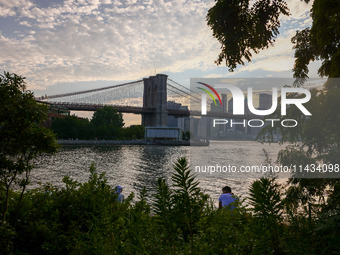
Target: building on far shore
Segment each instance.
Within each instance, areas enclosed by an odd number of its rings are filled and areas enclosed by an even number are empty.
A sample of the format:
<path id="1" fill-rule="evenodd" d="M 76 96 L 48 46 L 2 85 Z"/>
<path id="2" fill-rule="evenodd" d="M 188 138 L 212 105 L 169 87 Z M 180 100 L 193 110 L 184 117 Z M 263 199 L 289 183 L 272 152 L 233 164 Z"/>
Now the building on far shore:
<path id="1" fill-rule="evenodd" d="M 188 117 L 180 117 L 170 116 L 169 114 L 167 121 L 167 126 L 170 128 L 176 127 L 182 129 L 184 132 L 189 131 L 190 131 L 190 118 Z M 187 106 L 183 106 L 179 103 L 174 102 L 172 101 L 168 101 L 167 103 L 167 107 L 168 109 L 183 110 L 188 110 L 188 108 Z"/>
<path id="2" fill-rule="evenodd" d="M 272 95 L 265 93 L 260 93 L 259 96 L 259 108 L 257 109 L 261 110 L 265 110 L 270 109 L 270 108 L 272 105 Z"/>

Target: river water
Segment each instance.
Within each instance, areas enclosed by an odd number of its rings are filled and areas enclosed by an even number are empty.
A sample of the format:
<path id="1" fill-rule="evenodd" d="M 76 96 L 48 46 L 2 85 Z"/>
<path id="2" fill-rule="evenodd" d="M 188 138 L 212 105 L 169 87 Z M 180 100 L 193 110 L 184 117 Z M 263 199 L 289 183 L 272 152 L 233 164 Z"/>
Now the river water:
<path id="1" fill-rule="evenodd" d="M 156 181 L 158 177 L 163 177 L 171 184 L 171 176 L 174 172 L 173 165 L 177 158 L 185 156 L 189 159 L 194 173 L 195 165 L 211 164 L 215 164 L 223 161 L 238 167 L 243 164 L 248 165 L 258 165 L 265 162 L 266 158 L 263 149 L 265 149 L 272 161 L 275 161 L 280 147 L 278 144 L 263 144 L 253 141 L 212 141 L 209 146 L 200 147 L 188 146 L 147 146 L 135 145 L 91 147 L 62 147 L 56 155 L 42 156 L 35 163 L 36 166 L 31 175 L 31 183 L 29 188 L 34 188 L 51 182 L 54 186 L 63 187 L 62 178 L 66 175 L 80 182 L 85 182 L 89 176 L 89 167 L 93 161 L 95 164 L 98 172 L 106 172 L 106 176 L 110 185 L 114 186 L 119 184 L 125 187 L 124 192 L 125 196 L 133 191 L 137 196 L 145 185 L 147 189 L 149 198 L 155 193 Z M 216 201 L 223 187 L 227 185 L 231 187 L 233 192 L 237 195 L 243 197 L 247 196 L 249 186 L 256 176 L 250 174 L 236 175 L 232 175 L 225 173 L 196 173 L 198 179 L 200 183 L 200 187 Z"/>

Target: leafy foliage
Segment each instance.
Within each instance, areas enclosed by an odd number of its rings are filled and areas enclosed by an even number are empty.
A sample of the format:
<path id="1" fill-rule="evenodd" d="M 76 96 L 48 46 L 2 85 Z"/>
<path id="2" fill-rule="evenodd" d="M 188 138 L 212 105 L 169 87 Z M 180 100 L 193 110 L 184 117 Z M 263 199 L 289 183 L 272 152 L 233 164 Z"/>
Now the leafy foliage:
<path id="1" fill-rule="evenodd" d="M 250 204 L 254 207 L 254 211 L 255 215 L 268 220 L 271 219 L 274 221 L 279 218 L 282 212 L 282 205 L 281 196 L 278 191 L 278 187 L 276 183 L 275 185 L 274 179 L 261 178 L 261 179 L 252 183 L 250 190 Z"/>
<path id="2" fill-rule="evenodd" d="M 304 79 L 308 77 L 308 64 L 312 61 L 319 59 L 323 61 L 318 71 L 319 75 L 332 78 L 336 77 L 340 77 L 340 72 L 338 67 L 340 63 L 340 44 L 339 46 L 340 36 L 339 20 L 340 4 L 338 0 L 314 0 L 311 12 L 313 23 L 311 28 L 307 28 L 301 31 L 297 31 L 296 35 L 292 39 L 292 41 L 295 45 L 295 58 L 294 73 L 295 77 Z"/>
<path id="3" fill-rule="evenodd" d="M 272 0 L 268 1 L 260 0 L 255 1 L 251 7 L 249 0 L 217 0 L 215 6 L 208 11 L 207 18 L 207 24 L 211 27 L 213 34 L 221 44 L 221 51 L 215 63 L 220 64 L 225 61 L 231 72 L 240 64 L 244 65 L 244 60 L 251 61 L 252 55 L 252 51 L 257 53 L 261 50 L 269 47 L 274 41 L 279 32 L 280 23 L 279 18 L 280 14 L 285 15 L 289 15 L 289 10 L 285 1 L 281 0 Z"/>
<path id="4" fill-rule="evenodd" d="M 256 53 L 274 43 L 276 37 L 279 33 L 280 21 L 279 19 L 280 15 L 289 15 L 289 9 L 285 0 L 259 0 L 253 1 L 250 7 L 250 0 L 217 0 L 215 5 L 208 11 L 207 18 L 207 23 L 213 32 L 213 36 L 221 43 L 221 51 L 215 63 L 220 64 L 225 61 L 227 67 L 232 71 L 240 64 L 244 66 L 244 61 L 251 61 L 252 56 L 252 52 Z M 296 32 L 296 34 L 291 40 L 294 45 L 295 52 L 294 77 L 299 78 L 297 85 L 301 85 L 308 77 L 308 64 L 312 61 L 321 59 L 322 63 L 318 71 L 319 75 L 333 78 L 340 77 L 340 72 L 339 68 L 340 60 L 340 24 L 339 20 L 340 4 L 338 0 L 314 0 L 310 11 L 313 22 L 312 26 Z M 308 4 L 310 0 L 304 0 Z"/>
<path id="5" fill-rule="evenodd" d="M 294 107 L 288 109 L 287 114 L 284 118 L 294 119 L 298 121 L 298 126 L 286 129 L 279 127 L 267 127 L 260 136 L 260 139 L 266 140 L 266 137 L 270 137 L 274 133 L 280 133 L 282 137 L 281 143 L 287 143 L 291 144 L 279 152 L 278 157 L 278 162 L 283 165 L 290 167 L 291 165 L 308 169 L 313 164 L 317 167 L 322 165 L 329 166 L 334 166 L 340 162 L 340 140 L 339 131 L 340 121 L 339 100 L 340 98 L 339 83 L 338 79 L 333 79 L 329 78 L 323 89 L 311 91 L 312 96 L 310 101 L 305 105 L 313 115 L 309 117 L 305 117 L 299 110 Z M 340 238 L 340 234 L 339 230 L 330 226 L 329 222 L 335 223 L 339 217 L 339 212 L 333 201 L 337 201 L 339 180 L 330 176 L 331 172 L 325 173 L 318 171 L 304 171 L 300 172 L 299 169 L 291 177 L 288 182 L 289 186 L 286 192 L 286 196 L 284 204 L 287 212 L 289 227 L 295 234 L 308 235 L 311 240 L 310 245 L 306 245 L 305 240 L 301 239 L 294 240 L 295 245 L 302 246 L 307 253 L 311 253 L 324 254 L 328 251 L 333 252 L 339 252 L 334 242 L 334 238 Z M 330 239 L 324 239 L 325 245 L 320 243 L 317 235 L 326 236 Z M 279 113 L 274 113 L 272 118 L 282 119 Z M 327 228 L 329 235 L 324 232 Z M 290 251 L 295 248 L 289 246 Z M 290 97 L 295 97 L 298 95 L 290 95 Z M 299 254 L 306 254 L 300 251 Z M 299 229 L 298 233 L 295 229 Z"/>
<path id="6" fill-rule="evenodd" d="M 69 138 L 77 139 L 75 138 L 82 139 L 89 139 L 94 136 L 94 129 L 90 123 L 91 122 L 87 119 L 80 118 L 75 116 L 65 116 L 65 117 L 53 119 L 51 129 L 56 133 L 59 139 L 71 139 Z"/>
<path id="7" fill-rule="evenodd" d="M 125 125 L 124 124 L 122 114 L 123 113 L 118 113 L 116 109 L 114 107 L 108 106 L 104 106 L 96 111 L 93 116 L 91 121 L 93 125 L 97 127 L 102 126 L 111 126 L 121 128 Z"/>
<path id="8" fill-rule="evenodd" d="M 172 180 L 174 184 L 175 189 L 174 194 L 174 199 L 176 202 L 174 209 L 175 213 L 178 217 L 177 221 L 186 241 L 190 237 L 191 249 L 192 251 L 194 246 L 193 240 L 194 234 L 199 230 L 198 224 L 201 218 L 204 214 L 204 208 L 207 202 L 208 198 L 207 196 L 202 194 L 200 188 L 198 187 L 199 183 L 191 173 L 186 158 L 181 158 L 175 163 L 174 168 L 175 172 L 172 176 Z"/>
<path id="9" fill-rule="evenodd" d="M 327 254 L 338 252 L 338 223 L 339 191 L 333 193 L 325 207 L 317 213 L 318 217 L 305 218 L 305 212 L 295 209 L 290 198 L 282 199 L 285 190 L 272 179 L 260 179 L 252 183 L 249 200 L 252 206 L 248 208 L 242 205 L 242 200 L 234 210 L 212 208 L 207 196 L 203 194 L 196 179 L 190 172 L 186 159 L 182 158 L 177 161 L 173 175 L 173 186 L 169 186 L 164 179 L 158 178 L 156 192 L 152 201 L 148 201 L 145 188 L 135 202 L 133 193 L 122 203 L 117 203 L 114 188 L 108 185 L 105 173 L 98 173 L 94 165 L 89 168 L 89 180 L 82 184 L 67 177 L 63 178 L 64 188 L 58 188 L 51 186 L 50 192 L 44 187 L 28 191 L 24 194 L 22 205 L 18 218 L 20 224 L 15 224 L 15 208 L 9 210 L 8 224 L 0 229 L 2 246 L 14 254 L 138 254 Z M 11 201 L 19 199 L 20 193 L 11 192 Z"/>
<path id="10" fill-rule="evenodd" d="M 124 125 L 121 113 L 117 113 L 115 109 L 107 106 L 103 108 L 105 111 L 98 110 L 94 115 L 92 120 L 90 121 L 87 119 L 81 118 L 74 116 L 68 116 L 60 118 L 57 118 L 53 120 L 51 129 L 56 133 L 59 139 L 106 139 L 110 140 L 119 139 L 144 139 L 144 127 L 140 125 L 133 125 L 129 127 L 121 127 Z M 109 114 L 113 114 L 110 121 Z M 118 124 L 113 124 L 117 121 L 118 119 Z M 97 114 L 98 111 L 101 112 Z"/>
<path id="11" fill-rule="evenodd" d="M 269 253 L 272 249 L 274 254 L 281 254 L 282 252 L 280 246 L 279 237 L 280 228 L 281 228 L 280 224 L 282 220 L 281 215 L 283 211 L 283 205 L 280 192 L 278 186 L 275 182 L 275 179 L 271 179 L 261 178 L 261 179 L 252 183 L 250 190 L 250 204 L 254 207 L 253 209 L 256 219 L 256 224 L 253 230 L 256 232 L 262 229 L 268 230 L 264 233 L 259 232 L 258 241 L 261 245 L 258 245 L 258 249 L 260 249 L 262 253 Z M 266 247 L 265 243 L 269 244 Z"/>
<path id="12" fill-rule="evenodd" d="M 6 218 L 8 207 L 9 192 L 14 183 L 18 185 L 22 188 L 22 194 L 25 191 L 26 186 L 29 182 L 30 173 L 33 167 L 31 161 L 39 155 L 43 153 L 52 153 L 56 151 L 57 147 L 54 133 L 42 126 L 47 117 L 47 108 L 43 105 L 37 103 L 34 99 L 33 93 L 27 90 L 25 80 L 23 77 L 5 72 L 4 75 L 0 75 L 0 187 L 5 189 L 5 193 L 3 207 L 1 213 L 0 225 L 3 227 L 6 223 Z M 21 201 L 21 195 L 16 206 L 18 211 Z"/>
<path id="13" fill-rule="evenodd" d="M 122 139 L 144 139 L 144 136 L 145 130 L 144 126 L 140 125 L 131 125 L 131 126 L 124 128 L 123 127 L 122 134 Z"/>

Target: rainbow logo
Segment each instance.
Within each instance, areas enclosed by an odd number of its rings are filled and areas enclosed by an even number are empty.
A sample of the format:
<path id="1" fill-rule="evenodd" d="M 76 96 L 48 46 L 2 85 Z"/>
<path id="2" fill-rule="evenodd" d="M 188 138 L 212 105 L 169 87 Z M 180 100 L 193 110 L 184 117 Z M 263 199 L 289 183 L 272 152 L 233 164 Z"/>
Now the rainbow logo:
<path id="1" fill-rule="evenodd" d="M 205 86 L 211 90 L 217 97 L 222 107 L 222 102 L 220 97 L 216 90 L 211 86 L 207 84 L 200 82 L 196 82 L 198 83 L 204 86 Z M 215 105 L 217 106 L 216 100 L 215 99 L 212 93 L 208 90 L 204 88 L 198 87 L 197 88 L 201 90 L 202 90 L 208 94 L 212 99 L 213 100 Z"/>

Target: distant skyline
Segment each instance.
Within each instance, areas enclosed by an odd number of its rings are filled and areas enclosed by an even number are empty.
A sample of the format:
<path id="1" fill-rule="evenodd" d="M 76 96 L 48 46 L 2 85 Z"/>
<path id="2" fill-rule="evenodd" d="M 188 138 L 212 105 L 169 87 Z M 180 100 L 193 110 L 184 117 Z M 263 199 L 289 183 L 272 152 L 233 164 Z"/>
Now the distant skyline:
<path id="1" fill-rule="evenodd" d="M 292 15 L 281 19 L 281 34 L 277 39 L 274 46 L 255 55 L 251 63 L 239 67 L 231 74 L 224 65 L 218 67 L 214 62 L 218 55 L 220 47 L 206 23 L 206 14 L 216 1 L 208 0 L 187 1 L 119 0 L 58 0 L 54 1 L 38 0 L 0 0 L 0 46 L 1 52 L 0 69 L 19 74 L 27 77 L 28 89 L 33 90 L 37 95 L 61 93 L 105 86 L 138 79 L 159 73 L 165 73 L 173 80 L 187 86 L 189 85 L 191 77 L 292 77 L 293 59 L 294 52 L 290 41 L 296 30 L 310 26 L 311 20 L 309 13 L 311 6 L 299 0 L 287 0 Z M 310 77 L 316 77 L 318 63 L 312 63 Z"/>

